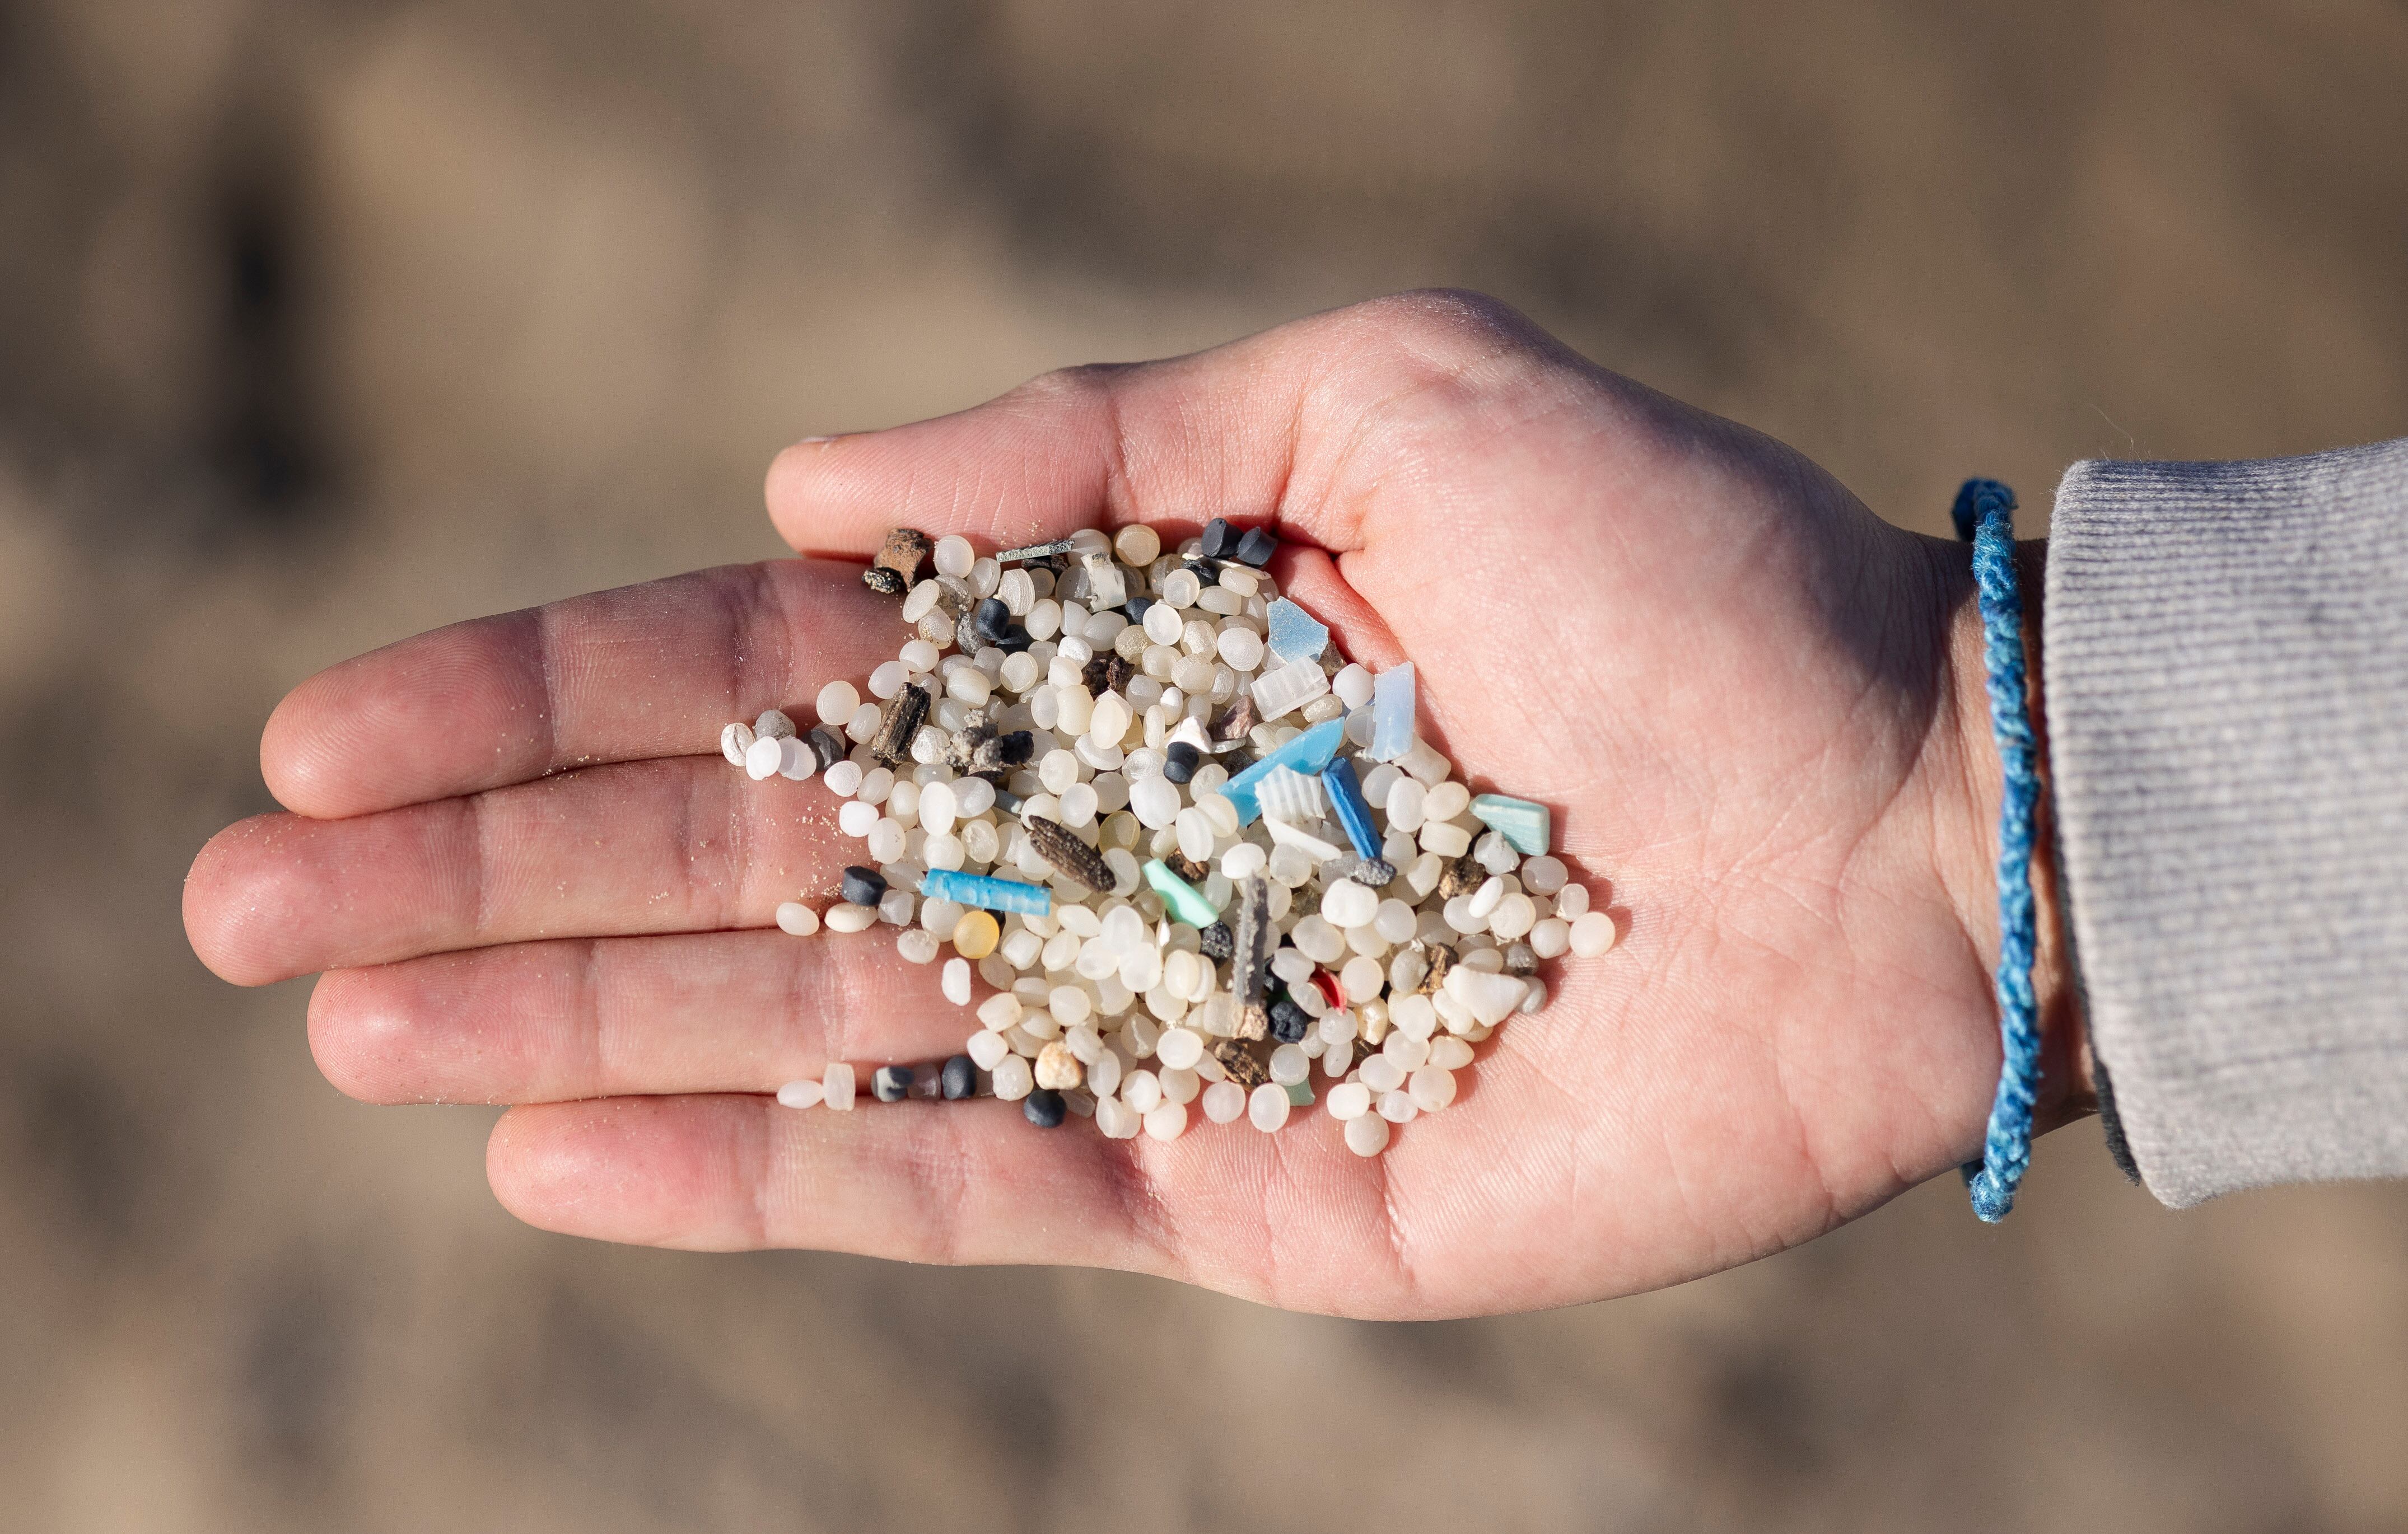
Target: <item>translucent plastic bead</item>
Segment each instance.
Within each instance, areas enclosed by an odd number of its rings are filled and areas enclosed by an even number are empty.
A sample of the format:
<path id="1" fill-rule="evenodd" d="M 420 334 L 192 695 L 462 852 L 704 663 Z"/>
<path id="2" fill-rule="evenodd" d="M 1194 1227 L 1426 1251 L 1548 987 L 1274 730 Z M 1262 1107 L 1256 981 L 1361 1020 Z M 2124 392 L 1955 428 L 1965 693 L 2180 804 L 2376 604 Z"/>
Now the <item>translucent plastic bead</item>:
<path id="1" fill-rule="evenodd" d="M 1330 1088 L 1325 1099 L 1326 1109 L 1331 1117 L 1343 1121 L 1350 1121 L 1369 1111 L 1372 1096 L 1369 1088 L 1358 1082 L 1350 1082 Z"/>
<path id="2" fill-rule="evenodd" d="M 1584 958 L 1599 956 L 1611 950 L 1618 936 L 1611 915 L 1601 911 L 1586 911 L 1571 923 L 1569 935 L 1570 947 L 1572 953 Z"/>
<path id="3" fill-rule="evenodd" d="M 1488 915 L 1488 931 L 1501 940 L 1510 941 L 1522 939 L 1530 932 L 1536 921 L 1536 906 L 1528 896 L 1516 892 L 1504 895 Z"/>
<path id="4" fill-rule="evenodd" d="M 1362 1082 L 1375 1095 L 1400 1088 L 1408 1079 L 1408 1070 L 1384 1054 L 1375 1054 L 1366 1060 L 1361 1068 Z"/>
<path id="5" fill-rule="evenodd" d="M 938 539 L 931 555 L 938 574 L 959 580 L 968 576 L 977 558 L 974 550 L 967 539 L 955 534 Z"/>
<path id="6" fill-rule="evenodd" d="M 1378 1154 L 1388 1145 L 1391 1130 L 1390 1122 L 1378 1114 L 1366 1112 L 1347 1121 L 1344 1126 L 1343 1137 L 1348 1149 L 1358 1156 L 1370 1157 Z"/>
<path id="7" fill-rule="evenodd" d="M 1390 829 L 1409 833 L 1416 833 L 1423 827 L 1426 791 L 1417 780 L 1408 777 L 1397 779 L 1390 789 L 1384 805 Z"/>
<path id="8" fill-rule="evenodd" d="M 1160 830 L 1172 826 L 1181 810 L 1179 787 L 1161 777 L 1153 777 L 1131 783 L 1129 807 L 1145 827 L 1152 830 Z"/>
<path id="9" fill-rule="evenodd" d="M 778 1089 L 777 1099 L 781 1105 L 792 1109 L 806 1109 L 820 1104 L 824 1097 L 824 1084 L 821 1081 L 806 1079 L 786 1082 Z"/>
<path id="10" fill-rule="evenodd" d="M 807 937 L 818 932 L 821 924 L 818 913 L 809 907 L 798 902 L 782 902 L 776 908 L 775 920 L 780 928 L 788 934 L 799 937 Z"/>
<path id="11" fill-rule="evenodd" d="M 1321 903 L 1321 914 L 1331 925 L 1341 929 L 1366 925 L 1372 922 L 1380 905 L 1380 896 L 1373 888 L 1351 880 L 1339 880 L 1327 888 Z"/>
<path id="12" fill-rule="evenodd" d="M 831 1062 L 824 1068 L 823 1078 L 823 1100 L 829 1109 L 840 1111 L 852 1111 L 855 1103 L 855 1076 L 853 1068 L 848 1062 Z"/>
<path id="13" fill-rule="evenodd" d="M 1483 923 L 1495 910 L 1506 893 L 1503 878 L 1493 876 L 1487 880 L 1469 896 L 1466 910 L 1467 915 Z"/>
<path id="14" fill-rule="evenodd" d="M 1371 673 L 1358 664 L 1349 664 L 1340 670 L 1332 680 L 1332 690 L 1349 710 L 1362 709 L 1373 701 L 1374 682 Z"/>
<path id="15" fill-rule="evenodd" d="M 1385 981 L 1385 971 L 1379 960 L 1370 956 L 1358 954 L 1347 962 L 1340 973 L 1340 985 L 1349 1000 L 1358 1002 L 1370 999 L 1378 996 Z"/>
<path id="16" fill-rule="evenodd" d="M 1284 1125 L 1293 1106 L 1285 1087 L 1267 1082 L 1253 1090 L 1248 1098 L 1248 1115 L 1254 1126 L 1266 1133 L 1275 1131 Z"/>
<path id="17" fill-rule="evenodd" d="M 993 1068 L 993 1087 L 996 1097 L 1006 1101 L 1016 1101 L 1027 1097 L 1035 1087 L 1034 1068 L 1026 1058 L 1015 1054 L 1003 1056 Z"/>
<path id="18" fill-rule="evenodd" d="M 1149 1112 L 1163 1101 L 1158 1075 L 1153 1069 L 1140 1068 L 1128 1072 L 1124 1078 L 1120 1093 L 1121 1100 L 1140 1113 Z"/>
<path id="19" fill-rule="evenodd" d="M 1420 835 L 1419 843 L 1425 851 L 1451 859 L 1459 857 L 1468 851 L 1470 843 L 1470 834 L 1459 826 L 1441 822 L 1431 822 L 1425 824 Z"/>
<path id="20" fill-rule="evenodd" d="M 871 827 L 864 839 L 867 850 L 873 859 L 882 864 L 898 860 L 905 854 L 908 844 L 908 829 L 893 818 L 881 818 Z M 850 804 L 846 809 L 857 808 Z"/>
<path id="21" fill-rule="evenodd" d="M 1235 1082 L 1224 1080 L 1207 1086 L 1201 1093 L 1199 1105 L 1206 1118 L 1213 1124 L 1222 1125 L 1231 1123 L 1247 1111 L 1248 1101 L 1246 1090 Z"/>
<path id="22" fill-rule="evenodd" d="M 1408 1094 L 1400 1090 L 1391 1090 L 1381 1095 L 1376 1104 L 1377 1115 L 1392 1124 L 1400 1125 L 1411 1122 L 1420 1111 L 1419 1107 Z"/>
<path id="23" fill-rule="evenodd" d="M 1426 1064 L 1430 1046 L 1427 1038 L 1418 1037 L 1398 1028 L 1392 1031 L 1383 1042 L 1382 1054 L 1407 1072 L 1422 1068 Z"/>
<path id="24" fill-rule="evenodd" d="M 1097 1095 L 1095 1110 L 1095 1121 L 1099 1132 L 1111 1140 L 1134 1139 L 1143 1126 L 1143 1117 L 1124 1102 L 1108 1095 Z"/>
<path id="25" fill-rule="evenodd" d="M 1425 798 L 1425 817 L 1430 821 L 1448 821 L 1463 815 L 1469 809 L 1470 798 L 1469 791 L 1462 783 L 1449 781 L 1440 782 L 1427 789 Z"/>
<path id="26" fill-rule="evenodd" d="M 756 781 L 764 781 L 778 774 L 783 759 L 781 741 L 777 738 L 756 737 L 745 752 L 743 766 L 748 777 Z"/>
<path id="27" fill-rule="evenodd" d="M 1415 1105 L 1423 1111 L 1435 1111 L 1444 1109 L 1453 1102 L 1456 1094 L 1456 1084 L 1452 1072 L 1433 1065 L 1426 1065 L 1412 1073 L 1409 1082 L 1409 1095 Z"/>
<path id="28" fill-rule="evenodd" d="M 1156 1074 L 1165 1102 L 1186 1104 L 1193 1102 L 1200 1091 L 1202 1083 L 1197 1069 L 1182 1068 L 1164 1068 Z"/>
<path id="29" fill-rule="evenodd" d="M 1161 1036 L 1156 1045 L 1156 1055 L 1167 1068 L 1192 1068 L 1204 1054 L 1204 1041 L 1202 1035 L 1182 1026 L 1167 1029 Z"/>
<path id="30" fill-rule="evenodd" d="M 1589 912 L 1591 902 L 1590 895 L 1586 887 L 1576 883 L 1568 883 L 1555 895 L 1555 914 L 1570 923 Z"/>
<path id="31" fill-rule="evenodd" d="M 863 704 L 859 695 L 850 681 L 837 680 L 826 683 L 818 693 L 815 705 L 817 715 L 822 723 L 835 726 L 842 726 L 848 724 Z"/>
<path id="32" fill-rule="evenodd" d="M 1433 1039 L 1427 1067 L 1452 1071 L 1465 1068 L 1472 1063 L 1473 1055 L 1471 1045 L 1463 1039 L 1449 1035 Z"/>
<path id="33" fill-rule="evenodd" d="M 1310 1059 L 1297 1044 L 1284 1043 L 1276 1047 L 1271 1053 L 1268 1066 L 1272 1082 L 1283 1085 L 1304 1081 L 1310 1071 Z"/>
<path id="34" fill-rule="evenodd" d="M 957 1006 L 968 1006 L 972 993 L 972 974 L 970 963 L 964 957 L 956 957 L 946 962 L 940 973 L 940 989 L 946 999 Z"/>
<path id="35" fill-rule="evenodd" d="M 1527 939 L 1536 956 L 1541 959 L 1551 959 L 1563 955 L 1570 948 L 1570 924 L 1559 918 L 1550 917 L 1534 923 L 1527 935 Z"/>

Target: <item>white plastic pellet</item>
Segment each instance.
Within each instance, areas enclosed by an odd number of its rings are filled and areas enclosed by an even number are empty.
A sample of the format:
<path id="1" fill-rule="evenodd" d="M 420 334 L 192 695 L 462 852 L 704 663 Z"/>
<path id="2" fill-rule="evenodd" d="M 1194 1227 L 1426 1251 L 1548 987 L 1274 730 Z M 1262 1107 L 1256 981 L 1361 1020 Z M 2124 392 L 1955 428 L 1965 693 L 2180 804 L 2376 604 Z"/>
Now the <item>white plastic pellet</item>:
<path id="1" fill-rule="evenodd" d="M 848 759 L 838 761 L 832 765 L 823 776 L 823 782 L 831 793 L 840 797 L 848 797 L 857 794 L 867 775 L 859 764 Z"/>
<path id="2" fill-rule="evenodd" d="M 946 999 L 957 1006 L 967 1006 L 970 999 L 972 989 L 971 968 L 968 960 L 958 956 L 945 962 L 940 976 L 940 989 Z"/>
<path id="3" fill-rule="evenodd" d="M 1127 1071 L 1122 1082 L 1120 1097 L 1123 1101 L 1140 1113 L 1149 1112 L 1163 1101 L 1159 1077 L 1152 1068 L 1139 1068 Z"/>
<path id="4" fill-rule="evenodd" d="M 1418 1104 L 1403 1090 L 1391 1090 L 1381 1095 L 1375 1106 L 1379 1117 L 1392 1124 L 1400 1125 L 1411 1122 L 1420 1111 Z"/>
<path id="5" fill-rule="evenodd" d="M 1523 939 L 1536 924 L 1536 905 L 1528 896 L 1513 891 L 1503 896 L 1488 916 L 1488 931 L 1503 942 Z"/>
<path id="6" fill-rule="evenodd" d="M 983 1031 L 970 1037 L 965 1047 L 965 1051 L 981 1069 L 992 1071 L 1000 1061 L 1010 1053 L 1010 1043 L 1002 1033 Z"/>
<path id="7" fill-rule="evenodd" d="M 1340 670 L 1332 680 L 1332 690 L 1349 710 L 1362 709 L 1372 702 L 1374 680 L 1370 672 L 1358 664 L 1350 663 Z"/>
<path id="8" fill-rule="evenodd" d="M 1586 911 L 1571 923 L 1569 939 L 1571 953 L 1584 958 L 1599 956 L 1612 949 L 1618 936 L 1612 917 L 1603 911 Z"/>
<path id="9" fill-rule="evenodd" d="M 1098 1095 L 1095 1107 L 1095 1119 L 1098 1131 L 1110 1140 L 1126 1140 L 1135 1138 L 1143 1126 L 1143 1116 L 1117 1098 L 1107 1095 Z"/>
<path id="10" fill-rule="evenodd" d="M 1455 1099 L 1457 1088 L 1454 1075 L 1448 1070 L 1429 1064 L 1412 1072 L 1409 1082 L 1408 1093 L 1414 1104 L 1423 1111 L 1438 1111 L 1449 1106 Z"/>
<path id="11" fill-rule="evenodd" d="M 799 738 L 786 738 L 778 741 L 780 753 L 779 775 L 789 781 L 799 781 L 808 780 L 817 768 L 817 754 Z"/>
<path id="12" fill-rule="evenodd" d="M 1325 1105 L 1329 1115 L 1341 1121 L 1350 1121 L 1369 1111 L 1372 1093 L 1359 1082 L 1349 1082 L 1330 1088 L 1325 1098 Z"/>
<path id="13" fill-rule="evenodd" d="M 1310 1072 L 1310 1060 L 1298 1044 L 1282 1043 L 1272 1050 L 1268 1066 L 1271 1081 L 1283 1086 L 1304 1081 Z"/>
<path id="14" fill-rule="evenodd" d="M 1570 923 L 1590 911 L 1590 895 L 1585 886 L 1568 882 L 1556 895 L 1555 904 L 1555 914 Z"/>
<path id="15" fill-rule="evenodd" d="M 791 935 L 800 937 L 811 936 L 819 930 L 821 924 L 818 913 L 810 907 L 799 902 L 791 901 L 781 903 L 775 909 L 775 920 L 780 929 Z"/>
<path id="16" fill-rule="evenodd" d="M 1341 879 L 1329 885 L 1321 902 L 1320 913 L 1332 926 L 1342 929 L 1367 925 L 1373 920 L 1380 904 L 1380 896 L 1371 887 L 1350 879 Z"/>
<path id="17" fill-rule="evenodd" d="M 1388 1145 L 1391 1130 L 1389 1122 L 1380 1115 L 1367 1111 L 1347 1121 L 1344 1126 L 1343 1137 L 1348 1149 L 1358 1156 L 1369 1157 L 1378 1155 Z"/>
<path id="18" fill-rule="evenodd" d="M 1015 1101 L 1025 1097 L 1035 1088 L 1034 1068 L 1026 1058 L 1016 1053 L 1002 1057 L 993 1068 L 993 1087 L 996 1097 L 1005 1101 Z"/>
<path id="19" fill-rule="evenodd" d="M 1148 830 L 1160 830 L 1172 826 L 1181 810 L 1181 794 L 1178 786 L 1158 776 L 1139 781 L 1129 785 L 1129 809 Z"/>
<path id="20" fill-rule="evenodd" d="M 845 835 L 855 838 L 866 838 L 882 818 L 878 806 L 854 799 L 839 806 L 838 819 L 839 828 Z"/>
<path id="21" fill-rule="evenodd" d="M 815 702 L 817 716 L 823 724 L 841 727 L 849 724 L 854 714 L 863 705 L 858 692 L 850 681 L 839 679 L 827 682 L 818 693 Z"/>
<path id="22" fill-rule="evenodd" d="M 828 908 L 823 918 L 827 930 L 834 933 L 856 933 L 865 931 L 877 923 L 878 913 L 875 908 L 849 903 L 838 903 Z"/>
<path id="23" fill-rule="evenodd" d="M 937 540 L 932 552 L 932 561 L 938 574 L 957 579 L 965 578 L 969 574 L 977 557 L 968 540 L 957 535 L 950 535 Z"/>
<path id="24" fill-rule="evenodd" d="M 1458 858 L 1469 849 L 1470 834 L 1461 827 L 1448 823 L 1433 821 L 1424 824 L 1418 843 L 1426 851 L 1449 859 Z"/>
<path id="25" fill-rule="evenodd" d="M 1285 1086 L 1266 1082 L 1253 1090 L 1248 1098 L 1248 1115 L 1254 1127 L 1266 1133 L 1276 1131 L 1286 1122 L 1292 1107 Z"/>
<path id="26" fill-rule="evenodd" d="M 1144 1114 L 1144 1128 L 1149 1137 L 1158 1140 L 1168 1141 L 1178 1139 L 1186 1127 L 1188 1113 L 1185 1105 L 1173 1101 L 1165 1101 Z"/>
<path id="27" fill-rule="evenodd" d="M 1365 1061 L 1360 1071 L 1363 1083 L 1375 1095 L 1400 1088 L 1408 1078 L 1408 1071 L 1395 1061 L 1383 1054 L 1375 1054 Z"/>
<path id="28" fill-rule="evenodd" d="M 1163 1065 L 1170 1068 L 1192 1068 L 1203 1055 L 1205 1040 L 1201 1035 L 1187 1027 L 1181 1026 L 1165 1029 L 1156 1045 L 1156 1054 Z"/>
<path id="29" fill-rule="evenodd" d="M 830 1062 L 824 1068 L 823 1078 L 823 1101 L 832 1110 L 845 1112 L 853 1109 L 855 1101 L 855 1074 L 852 1064 L 841 1062 Z"/>
<path id="30" fill-rule="evenodd" d="M 1450 1035 L 1432 1039 L 1427 1067 L 1452 1071 L 1461 1069 L 1472 1064 L 1473 1055 L 1471 1046 L 1460 1038 Z"/>
<path id="31" fill-rule="evenodd" d="M 1224 1125 L 1233 1122 L 1247 1111 L 1248 1099 L 1246 1090 L 1234 1082 L 1224 1079 L 1205 1088 L 1200 1097 L 1200 1106 L 1206 1118 L 1213 1124 Z"/>
<path id="32" fill-rule="evenodd" d="M 1182 1104 L 1192 1103 L 1200 1092 L 1202 1082 L 1197 1071 L 1191 1068 L 1164 1068 L 1156 1075 L 1165 1102 Z"/>
<path id="33" fill-rule="evenodd" d="M 752 727 L 739 721 L 729 724 L 724 727 L 721 738 L 722 753 L 731 764 L 740 767 L 745 766 L 745 753 L 757 737 Z"/>
<path id="34" fill-rule="evenodd" d="M 1466 914 L 1476 922 L 1484 925 L 1486 919 L 1495 910 L 1506 892 L 1502 877 L 1491 876 L 1468 899 Z M 1465 930 L 1480 930 L 1475 927 Z"/>
<path id="35" fill-rule="evenodd" d="M 893 818 L 882 818 L 873 824 L 864 839 L 867 852 L 874 861 L 883 864 L 900 860 L 909 847 L 909 832 L 902 824 Z"/>
<path id="36" fill-rule="evenodd" d="M 745 752 L 743 766 L 748 777 L 754 781 L 764 781 L 777 774 L 782 762 L 782 750 L 779 738 L 757 736 Z"/>

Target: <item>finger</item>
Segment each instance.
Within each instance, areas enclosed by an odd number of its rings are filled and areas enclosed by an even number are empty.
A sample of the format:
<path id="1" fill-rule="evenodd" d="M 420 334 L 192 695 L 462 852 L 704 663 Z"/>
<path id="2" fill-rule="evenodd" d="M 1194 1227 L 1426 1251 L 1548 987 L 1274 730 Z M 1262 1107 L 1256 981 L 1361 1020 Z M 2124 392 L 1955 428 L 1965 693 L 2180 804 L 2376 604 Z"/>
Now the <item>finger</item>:
<path id="1" fill-rule="evenodd" d="M 496 787 L 581 765 L 717 751 L 722 725 L 781 706 L 809 727 L 810 701 L 824 680 L 858 677 L 895 651 L 894 605 L 860 585 L 858 566 L 781 561 L 709 570 L 447 626 L 337 665 L 300 684 L 275 710 L 263 736 L 262 770 L 280 803 L 311 817 L 350 816 Z"/>
<path id="2" fill-rule="evenodd" d="M 810 892 L 814 902 L 830 896 L 846 863 L 864 861 L 859 844 L 836 827 L 837 799 L 816 783 L 754 782 L 714 754 L 598 767 L 481 794 L 331 822 L 279 813 L 239 823 L 212 839 L 197 858 L 184 893 L 188 934 L 205 964 L 236 983 L 264 983 L 325 969 L 385 963 L 451 950 L 551 938 L 710 931 L 769 925 L 778 904 Z"/>
<path id="3" fill-rule="evenodd" d="M 881 925 L 863 935 L 798 939 L 775 930 L 523 943 L 325 974 L 312 994 L 308 1025 L 319 1067 L 338 1088 L 362 1101 L 530 1103 L 625 1095 L 772 1091 L 784 1082 L 820 1075 L 828 1062 L 919 1063 L 958 1053 L 978 1023 L 940 996 L 937 966 L 904 962 L 891 941 L 897 929 Z"/>
<path id="4" fill-rule="evenodd" d="M 1544 337 L 1507 306 L 1469 294 L 1410 294 L 1314 316 L 1211 350 L 1160 362 L 1063 370 L 968 411 L 894 429 L 796 443 L 780 455 L 768 474 L 766 500 L 780 533 L 798 551 L 866 556 L 897 523 L 1005 546 L 1059 536 L 1085 525 L 1144 522 L 1188 529 L 1213 516 L 1277 520 L 1283 534 L 1334 552 L 1361 548 L 1379 533 L 1367 486 L 1413 466 L 1383 457 L 1405 414 L 1392 408 L 1506 355 L 1530 352 Z"/>
<path id="5" fill-rule="evenodd" d="M 1016 1105 L 989 1100 L 870 1105 L 852 1113 L 785 1111 L 765 1097 L 698 1097 L 607 1100 L 512 1109 L 494 1127 L 487 1168 L 497 1197 L 519 1218 L 544 1228 L 598 1239 L 695 1249 L 803 1247 L 950 1264 L 1039 1263 L 1108 1267 L 1168 1276 L 1283 1306 L 1374 1312 L 1400 1310 L 1410 1292 L 1388 1231 L 1383 1168 L 1344 1151 L 1338 1123 L 1324 1116 L 1268 1137 L 1239 1126 L 1171 1140 L 1106 1141 L 1080 1120 L 1050 1132 L 1025 1125 Z"/>

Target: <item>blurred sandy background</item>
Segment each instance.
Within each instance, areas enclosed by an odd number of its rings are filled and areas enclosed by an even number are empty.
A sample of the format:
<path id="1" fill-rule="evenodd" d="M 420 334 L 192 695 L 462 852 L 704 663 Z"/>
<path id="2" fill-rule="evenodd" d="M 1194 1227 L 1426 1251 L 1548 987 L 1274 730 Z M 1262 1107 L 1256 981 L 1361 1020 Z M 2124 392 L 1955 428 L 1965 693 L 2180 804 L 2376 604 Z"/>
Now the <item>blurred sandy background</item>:
<path id="1" fill-rule="evenodd" d="M 1053 365 L 1174 351 L 1383 290 L 1443 281 L 1495 291 L 1607 364 L 1791 439 L 1893 518 L 1934 529 L 1961 475 L 2006 477 L 2037 516 L 2077 455 L 2257 456 L 2408 431 L 2408 9 L 2393 0 L 2186 6 L 1283 3 L 1138 7 L 1111 0 L 14 0 L 0 10 L 0 1506 L 7 1530 L 1281 1529 L 2378 1530 L 2408 1527 L 2408 1188 L 2296 1190 L 2172 1217 L 2118 1181 L 2087 1126 L 2048 1140 L 2015 1219 L 1987 1230 L 1940 1183 L 1810 1249 L 1674 1292 L 1548 1315 L 1411 1327 L 1297 1319 L 1118 1275 L 916 1270 L 819 1254 L 708 1257 L 601 1248 L 518 1227 L 484 1190 L 485 1111 L 364 1109 L 320 1082 L 301 1033 L 306 983 L 238 994 L 198 968 L 178 925 L 179 876 L 210 830 L 267 804 L 253 752 L 272 701 L 323 663 L 445 620 L 778 550 L 758 508 L 760 472 L 785 439 L 962 407 Z"/>

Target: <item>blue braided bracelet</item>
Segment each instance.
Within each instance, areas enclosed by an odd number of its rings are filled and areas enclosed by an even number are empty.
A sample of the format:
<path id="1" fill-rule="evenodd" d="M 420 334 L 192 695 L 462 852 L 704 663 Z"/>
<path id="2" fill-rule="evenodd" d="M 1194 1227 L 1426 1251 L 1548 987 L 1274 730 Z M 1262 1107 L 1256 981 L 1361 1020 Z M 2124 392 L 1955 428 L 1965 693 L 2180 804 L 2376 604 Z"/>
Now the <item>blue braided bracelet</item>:
<path id="1" fill-rule="evenodd" d="M 2027 704 L 2026 657 L 2021 629 L 2022 609 L 2014 560 L 2012 513 L 2016 504 L 2013 491 L 1997 480 L 1973 478 L 1961 486 L 1951 511 L 1958 538 L 1972 543 L 1992 730 L 2004 770 L 1997 882 L 2001 941 L 1995 984 L 2003 1054 L 2000 1078 L 1989 1116 L 1983 1158 L 1962 1168 L 1974 1213 L 1987 1223 L 2006 1216 L 2028 1165 L 2041 1044 L 2031 977 L 2036 941 L 2036 918 L 2030 874 L 2039 787 L 2035 743 Z"/>

